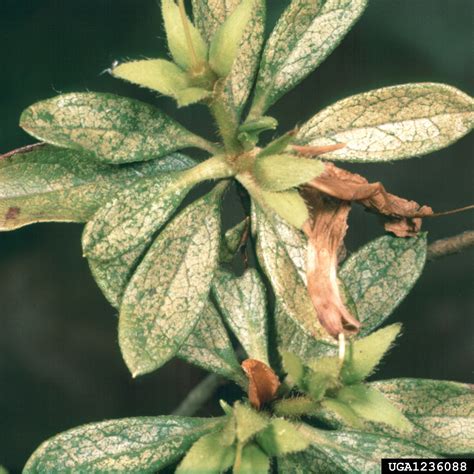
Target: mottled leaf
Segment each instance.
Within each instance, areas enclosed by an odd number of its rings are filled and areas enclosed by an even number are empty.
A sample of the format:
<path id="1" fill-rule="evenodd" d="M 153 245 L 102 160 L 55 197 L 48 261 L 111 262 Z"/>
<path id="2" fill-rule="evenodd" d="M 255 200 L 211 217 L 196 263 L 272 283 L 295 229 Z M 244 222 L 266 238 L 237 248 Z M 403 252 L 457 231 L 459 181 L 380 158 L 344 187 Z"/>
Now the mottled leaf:
<path id="1" fill-rule="evenodd" d="M 380 473 L 380 459 L 385 458 L 422 458 L 437 457 L 434 453 L 427 450 L 414 443 L 390 436 L 385 435 L 346 431 L 323 431 L 300 423 L 300 432 L 311 442 L 312 446 L 304 451 L 290 455 L 279 461 L 279 469 L 283 474 L 285 466 L 292 466 L 293 470 L 287 471 L 293 474 L 330 473 L 358 473 L 371 474 Z"/>
<path id="2" fill-rule="evenodd" d="M 460 454 L 474 453 L 474 390 L 472 385 L 443 381 L 419 379 L 393 379 L 369 384 L 385 395 L 414 425 L 414 429 L 410 436 L 413 441 L 434 451 L 443 453 Z"/>
<path id="3" fill-rule="evenodd" d="M 246 386 L 247 381 L 241 369 L 226 330 L 218 313 L 212 303 L 208 302 L 201 314 L 198 321 L 191 334 L 179 350 L 177 356 L 191 363 L 199 366 L 207 370 L 218 374 L 235 381 L 242 386 Z"/>
<path id="4" fill-rule="evenodd" d="M 358 317 L 362 324 L 360 334 L 365 336 L 381 325 L 386 318 L 393 312 L 398 305 L 408 294 L 421 273 L 425 262 L 427 244 L 426 233 L 414 238 L 398 238 L 390 236 L 381 237 L 367 244 L 349 257 L 341 268 L 339 275 L 344 283 L 346 291 L 353 301 L 357 309 Z"/>
<path id="5" fill-rule="evenodd" d="M 249 357 L 264 362 L 268 365 L 267 324 L 266 312 L 267 308 L 267 303 L 264 286 L 257 271 L 249 268 L 241 277 L 237 277 L 230 273 L 225 271 L 218 272 L 213 282 L 213 293 L 225 320 L 245 350 Z"/>
<path id="6" fill-rule="evenodd" d="M 50 144 L 94 153 L 102 161 L 114 164 L 148 160 L 164 156 L 175 150 L 193 146 L 208 148 L 203 139 L 193 134 L 155 107 L 136 100 L 105 93 L 72 93 L 62 95 L 36 103 L 25 110 L 20 118 L 20 126 L 31 135 Z"/>
<path id="7" fill-rule="evenodd" d="M 193 162 L 183 155 L 174 154 L 161 160 L 119 167 L 102 164 L 92 159 L 90 154 L 72 150 L 67 150 L 46 145 L 36 147 L 30 151 L 21 151 L 0 160 L 0 230 L 12 230 L 32 223 L 50 221 L 83 222 L 89 220 L 98 209 L 117 194 L 139 180 L 158 176 L 169 169 L 189 166 Z"/>
<path id="8" fill-rule="evenodd" d="M 158 179 L 141 179 L 119 193 L 96 213 L 93 219 L 85 226 L 82 241 L 84 255 L 93 259 L 109 261 L 130 252 L 145 243 L 166 221 L 181 202 L 189 190 L 189 186 L 184 184 L 179 173 L 170 173 Z"/>
<path id="9" fill-rule="evenodd" d="M 128 418 L 88 424 L 62 433 L 43 443 L 33 454 L 28 461 L 23 472 L 29 474 L 87 472 L 107 472 L 152 473 L 176 461 L 200 437 L 222 425 L 224 419 L 185 418 L 181 417 L 164 416 L 158 417 Z"/>
<path id="10" fill-rule="evenodd" d="M 255 206 L 257 238 L 257 254 L 260 262 L 270 280 L 277 299 L 284 313 L 301 329 L 307 334 L 330 342 L 329 337 L 318 321 L 314 308 L 308 295 L 304 280 L 294 263 L 291 257 L 292 252 L 300 252 L 293 239 L 293 230 L 280 220 L 269 218 L 260 208 Z M 298 258 L 298 264 L 303 262 Z"/>
<path id="11" fill-rule="evenodd" d="M 419 83 L 384 88 L 353 96 L 335 103 L 319 113 L 302 126 L 297 136 L 297 143 L 316 147 L 337 144 L 346 144 L 343 148 L 324 154 L 325 159 L 348 161 L 383 161 L 410 158 L 417 155 L 423 155 L 445 147 L 458 140 L 472 129 L 474 122 L 474 100 L 462 92 L 450 86 L 433 83 Z"/>
<path id="12" fill-rule="evenodd" d="M 205 306 L 217 262 L 220 230 L 220 201 L 223 188 L 221 184 L 213 191 L 184 209 L 159 235 L 137 269 L 125 291 L 120 310 L 119 333 L 119 343 L 126 363 L 134 376 L 150 372 L 159 367 L 176 354 L 197 323 L 200 315 Z"/>
<path id="13" fill-rule="evenodd" d="M 298 83 L 324 61 L 339 43 L 362 13 L 366 5 L 366 0 L 293 0 L 278 22 L 265 46 L 256 87 L 255 98 L 249 116 L 253 118 L 260 116 L 279 98 Z"/>
<path id="14" fill-rule="evenodd" d="M 234 461 L 235 453 L 235 447 L 225 446 L 220 443 L 221 433 L 215 432 L 204 436 L 195 443 L 184 458 L 176 470 L 176 474 L 197 474 L 201 473 L 212 474 L 219 474 L 231 467 Z"/>

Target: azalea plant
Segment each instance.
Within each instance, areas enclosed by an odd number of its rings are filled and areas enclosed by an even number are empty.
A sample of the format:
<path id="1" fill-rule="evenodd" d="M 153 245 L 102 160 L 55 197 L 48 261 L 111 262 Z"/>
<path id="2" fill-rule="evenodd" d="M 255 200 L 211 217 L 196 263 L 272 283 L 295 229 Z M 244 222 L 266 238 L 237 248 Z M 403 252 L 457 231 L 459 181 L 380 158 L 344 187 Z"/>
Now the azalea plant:
<path id="1" fill-rule="evenodd" d="M 111 304 L 119 311 L 118 338 L 124 361 L 134 378 L 154 371 L 176 356 L 240 385 L 243 398 L 231 405 L 221 400 L 222 416 L 211 418 L 179 416 L 140 417 L 99 422 L 72 429 L 43 443 L 32 455 L 23 472 L 155 472 L 172 465 L 180 473 L 232 471 L 238 473 L 378 472 L 381 458 L 459 455 L 474 452 L 473 397 L 471 387 L 461 383 L 417 379 L 367 380 L 401 332 L 399 323 L 379 328 L 416 283 L 427 257 L 427 234 L 420 231 L 423 218 L 435 216 L 431 208 L 389 193 L 382 185 L 339 167 L 344 162 L 387 162 L 420 156 L 450 145 L 470 131 L 474 122 L 474 100 L 449 85 L 433 83 L 407 84 L 370 91 L 338 101 L 288 132 L 269 140 L 279 121 L 267 113 L 271 106 L 323 62 L 363 13 L 367 0 L 292 0 L 264 43 L 266 0 L 192 0 L 192 10 L 181 0 L 160 1 L 171 59 L 146 59 L 112 64 L 111 75 L 174 98 L 179 108 L 199 103 L 210 110 L 220 136 L 218 143 L 196 135 L 154 106 L 117 95 L 90 92 L 65 94 L 36 103 L 23 112 L 19 125 L 40 142 L 4 155 L 0 161 L 0 229 L 9 230 L 42 221 L 84 222 L 83 250 L 97 284 Z M 381 216 L 386 233 L 347 257 L 344 246 L 348 215 L 354 202 Z M 240 196 L 247 217 L 228 230 L 221 225 L 223 199 L 226 195 Z M 199 160 L 177 151 L 194 147 L 207 157 Z M 198 185 L 199 196 L 192 203 L 183 199 Z M 234 263 L 243 258 L 243 272 L 236 274 Z"/>

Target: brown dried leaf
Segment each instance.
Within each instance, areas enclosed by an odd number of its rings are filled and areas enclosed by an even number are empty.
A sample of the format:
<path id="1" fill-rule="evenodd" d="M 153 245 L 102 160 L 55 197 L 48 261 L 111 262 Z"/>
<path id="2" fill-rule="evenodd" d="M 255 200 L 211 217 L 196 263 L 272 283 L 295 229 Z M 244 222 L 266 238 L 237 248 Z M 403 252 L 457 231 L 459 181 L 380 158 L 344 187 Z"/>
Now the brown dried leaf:
<path id="1" fill-rule="evenodd" d="M 421 206 L 414 201 L 410 201 L 387 192 L 381 182 L 370 183 L 362 176 L 339 168 L 331 163 L 326 163 L 326 169 L 321 175 L 313 179 L 308 185 L 330 196 L 346 201 L 354 201 L 358 202 L 370 210 L 377 212 L 389 218 L 384 228 L 400 237 L 414 236 L 419 232 L 421 225 L 421 218 L 432 215 L 434 211 L 428 206 Z"/>
<path id="2" fill-rule="evenodd" d="M 280 381 L 274 371 L 264 363 L 255 359 L 245 359 L 241 365 L 249 380 L 248 397 L 250 402 L 254 408 L 259 409 L 264 404 L 274 399 L 275 396 L 280 385 Z"/>

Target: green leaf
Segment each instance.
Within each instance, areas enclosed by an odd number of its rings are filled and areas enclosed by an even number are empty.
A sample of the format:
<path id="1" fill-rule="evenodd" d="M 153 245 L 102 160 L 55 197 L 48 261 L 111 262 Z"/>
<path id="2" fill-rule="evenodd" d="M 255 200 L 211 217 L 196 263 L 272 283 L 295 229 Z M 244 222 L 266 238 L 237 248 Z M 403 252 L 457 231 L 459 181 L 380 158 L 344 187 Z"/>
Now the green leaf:
<path id="1" fill-rule="evenodd" d="M 173 151 L 192 146 L 208 148 L 204 139 L 193 134 L 158 109 L 140 101 L 109 94 L 91 92 L 66 94 L 36 103 L 25 110 L 20 119 L 20 126 L 33 137 L 54 145 L 94 153 L 102 161 L 114 164 L 151 160 L 168 154 Z"/>
<path id="2" fill-rule="evenodd" d="M 177 92 L 176 98 L 178 103 L 178 107 L 184 107 L 201 101 L 211 96 L 211 92 L 205 89 L 197 87 L 190 87 Z"/>
<path id="3" fill-rule="evenodd" d="M 212 419 L 163 416 L 157 417 L 128 418 L 88 424 L 62 433 L 45 442 L 32 454 L 23 471 L 26 474 L 85 472 L 109 472 L 152 473 L 176 461 L 197 439 L 210 431 L 219 428 L 224 418 Z"/>
<path id="4" fill-rule="evenodd" d="M 141 179 L 119 193 L 96 213 L 93 218 L 85 227 L 82 241 L 84 255 L 93 259 L 109 261 L 130 252 L 146 243 L 157 230 L 163 225 L 185 197 L 190 188 L 181 179 L 179 172 L 165 175 L 159 179 Z"/>
<path id="5" fill-rule="evenodd" d="M 247 218 L 246 218 L 227 231 L 226 232 L 221 242 L 220 256 L 219 259 L 222 262 L 226 263 L 230 263 L 233 259 L 235 255 L 239 250 L 245 233 L 248 231 L 249 222 Z"/>
<path id="6" fill-rule="evenodd" d="M 184 12 L 184 18 L 181 16 L 180 9 L 174 0 L 162 0 L 162 14 L 170 52 L 175 62 L 184 69 L 190 69 L 195 66 L 205 63 L 207 59 L 207 46 L 200 34 Z M 188 42 L 187 31 L 189 35 L 191 46 Z M 185 20 L 187 32 L 183 23 Z"/>
<path id="7" fill-rule="evenodd" d="M 255 97 L 249 116 L 255 118 L 261 115 L 284 94 L 296 85 L 324 61 L 324 60 L 335 48 L 357 20 L 365 8 L 367 0 L 293 0 L 280 19 L 265 46 L 256 87 Z"/>
<path id="8" fill-rule="evenodd" d="M 246 443 L 258 433 L 265 429 L 270 424 L 270 419 L 265 415 L 256 411 L 250 407 L 240 402 L 236 402 L 234 406 L 234 414 L 236 421 L 236 432 L 238 441 L 242 445 Z"/>
<path id="9" fill-rule="evenodd" d="M 251 18 L 255 0 L 242 0 L 239 4 L 219 27 L 215 33 L 210 43 L 209 54 L 209 63 L 212 69 L 221 77 L 225 77 L 229 74 L 240 47 L 243 35 Z"/>
<path id="10" fill-rule="evenodd" d="M 349 345 L 341 372 L 341 378 L 345 384 L 352 384 L 360 382 L 372 374 L 378 364 L 385 354 L 390 348 L 396 338 L 399 334 L 401 329 L 401 324 L 397 323 L 381 329 L 364 338 L 356 340 Z"/>
<path id="11" fill-rule="evenodd" d="M 341 370 L 341 360 L 337 357 L 323 357 L 312 360 L 308 364 L 309 370 L 306 371 L 303 388 L 304 386 L 307 392 L 309 393 L 313 400 L 318 401 L 322 399 L 328 389 L 333 389 L 340 385 L 339 377 Z"/>
<path id="12" fill-rule="evenodd" d="M 266 190 L 271 191 L 283 191 L 303 184 L 320 175 L 324 170 L 324 164 L 317 160 L 300 157 L 288 154 L 280 154 L 278 155 L 273 155 L 257 157 L 254 166 L 254 170 L 255 176 L 260 185 Z"/>
<path id="13" fill-rule="evenodd" d="M 85 222 L 91 218 L 98 209 L 122 190 L 131 186 L 139 180 L 160 176 L 162 172 L 167 171 L 172 163 L 185 168 L 193 162 L 183 155 L 173 154 L 159 161 L 135 164 L 120 168 L 99 163 L 91 158 L 91 154 L 44 145 L 27 152 L 20 150 L 16 153 L 0 160 L 0 230 L 12 230 L 32 223 L 50 221 Z"/>
<path id="14" fill-rule="evenodd" d="M 234 461 L 235 453 L 235 447 L 224 446 L 220 443 L 221 433 L 210 433 L 204 436 L 195 443 L 184 458 L 176 470 L 175 474 L 194 474 L 203 473 L 210 474 L 219 474 L 231 467 Z"/>
<path id="15" fill-rule="evenodd" d="M 173 62 L 161 59 L 146 59 L 123 63 L 112 68 L 110 72 L 113 76 L 156 91 L 168 96 L 176 98 L 179 92 L 189 86 L 189 81 L 186 73 Z"/>
<path id="16" fill-rule="evenodd" d="M 300 257 L 300 247 L 293 241 L 294 231 L 281 220 L 275 218 L 271 219 L 257 206 L 255 206 L 257 241 L 256 248 L 258 259 L 271 283 L 276 297 L 284 313 L 306 334 L 329 342 L 330 338 L 319 322 L 313 306 L 308 295 L 304 280 L 300 271 L 304 264 Z M 292 254 L 297 261 L 299 269 L 293 263 Z"/>
<path id="17" fill-rule="evenodd" d="M 290 455 L 279 461 L 280 472 L 290 472 L 295 474 L 328 473 L 362 473 L 367 474 L 380 473 L 380 459 L 385 458 L 432 458 L 437 456 L 433 453 L 416 444 L 390 436 L 375 434 L 346 431 L 323 431 L 301 423 L 298 430 L 311 442 L 312 446 L 304 451 Z M 292 470 L 284 470 L 292 466 Z"/>
<path id="18" fill-rule="evenodd" d="M 474 398 L 472 385 L 452 382 L 420 379 L 392 379 L 369 384 L 382 393 L 412 422 L 414 429 L 410 437 L 413 441 L 434 451 L 443 453 L 460 454 L 474 453 Z"/>
<path id="19" fill-rule="evenodd" d="M 233 348 L 221 319 L 213 304 L 209 301 L 204 308 L 194 329 L 180 349 L 177 356 L 204 369 L 223 376 L 228 379 L 233 380 L 242 386 L 246 386 L 247 380 L 243 372 L 237 359 Z"/>
<path id="20" fill-rule="evenodd" d="M 259 444 L 269 456 L 279 456 L 293 452 L 301 451 L 307 448 L 309 444 L 308 440 L 304 437 L 301 434 L 292 423 L 284 419 L 278 418 L 274 418 L 266 429 L 258 434 L 257 435 L 257 441 Z"/>
<path id="21" fill-rule="evenodd" d="M 245 350 L 249 358 L 256 359 L 269 365 L 267 338 L 268 334 L 266 313 L 267 303 L 264 285 L 255 269 L 248 269 L 241 277 L 237 277 L 226 271 L 218 272 L 213 282 L 213 293 L 225 320 Z"/>
<path id="22" fill-rule="evenodd" d="M 285 350 L 280 350 L 280 353 L 282 361 L 282 367 L 287 376 L 284 382 L 292 386 L 296 385 L 301 386 L 303 382 L 303 377 L 305 372 L 305 368 L 302 361 L 299 357 L 292 353 Z"/>
<path id="23" fill-rule="evenodd" d="M 205 306 L 217 262 L 220 225 L 220 201 L 223 188 L 220 184 L 215 190 L 187 207 L 160 233 L 136 271 L 128 285 L 121 304 L 119 327 L 119 342 L 125 361 L 133 376 L 144 374 L 155 370 L 176 354 L 198 322 L 201 313 Z"/>
<path id="24" fill-rule="evenodd" d="M 336 399 L 350 408 L 361 418 L 378 423 L 382 423 L 394 428 L 398 431 L 405 433 L 412 431 L 413 427 L 409 420 L 402 414 L 400 410 L 390 403 L 388 399 L 377 390 L 373 388 L 363 385 L 353 385 L 343 387 L 336 393 Z"/>
<path id="25" fill-rule="evenodd" d="M 433 83 L 419 83 L 384 88 L 353 96 L 338 102 L 319 113 L 307 122 L 300 130 L 297 136 L 297 143 L 316 147 L 337 144 L 347 145 L 338 150 L 324 154 L 325 159 L 362 162 L 367 161 L 385 161 L 409 158 L 430 153 L 445 147 L 458 140 L 472 129 L 474 122 L 474 100 L 462 92 L 450 86 Z"/>
<path id="26" fill-rule="evenodd" d="M 240 464 L 239 469 L 235 471 L 239 474 L 267 474 L 270 469 L 270 460 L 268 456 L 257 446 L 253 444 L 249 444 L 243 448 L 241 460 Z"/>
<path id="27" fill-rule="evenodd" d="M 426 258 L 427 241 L 426 234 L 425 233 L 413 238 L 398 238 L 390 236 L 385 236 L 370 242 L 353 254 L 347 259 L 338 274 L 344 283 L 346 291 L 350 296 L 356 306 L 359 319 L 362 323 L 361 335 L 367 335 L 383 323 L 410 291 L 421 274 Z"/>

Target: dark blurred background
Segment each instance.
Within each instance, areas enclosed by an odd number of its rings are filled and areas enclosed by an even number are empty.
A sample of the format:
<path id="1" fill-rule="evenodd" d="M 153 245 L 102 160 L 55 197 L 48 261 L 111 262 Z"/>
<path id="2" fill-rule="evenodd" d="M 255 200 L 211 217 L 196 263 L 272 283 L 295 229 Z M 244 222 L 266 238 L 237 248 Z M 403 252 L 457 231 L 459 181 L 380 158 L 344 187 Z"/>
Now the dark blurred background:
<path id="1" fill-rule="evenodd" d="M 0 463 L 16 473 L 41 441 L 59 432 L 90 421 L 129 416 L 163 414 L 171 411 L 205 373 L 180 362 L 171 362 L 156 373 L 132 381 L 123 362 L 117 344 L 116 315 L 98 290 L 80 253 L 81 224 L 42 224 L 0 235 Z M 0 154 L 34 141 L 16 126 L 22 109 L 36 101 L 69 91 L 108 91 L 156 104 L 202 134 L 212 133 L 205 108 L 196 106 L 175 112 L 173 102 L 100 73 L 115 60 L 166 55 L 159 8 L 154 0 L 0 0 L 0 44 L 1 51 L 0 84 Z M 474 90 L 472 53 L 474 17 L 474 2 L 467 0 L 372 0 L 365 15 L 331 57 L 298 88 L 286 96 L 270 111 L 280 120 L 281 130 L 288 130 L 325 106 L 348 95 L 392 84 L 422 81 L 435 81 L 451 84 L 473 95 Z M 472 283 L 473 251 L 429 263 L 411 295 L 403 302 L 389 321 L 404 321 L 404 335 L 377 375 L 381 378 L 405 376 L 472 381 L 474 335 Z M 423 158 L 390 164 L 348 167 L 366 175 L 371 180 L 381 180 L 389 190 L 442 211 L 473 203 L 473 138 L 465 138 L 448 149 Z M 350 251 L 383 232 L 374 218 L 358 210 L 352 213 L 348 244 Z M 452 235 L 473 227 L 473 215 L 467 213 L 425 221 L 430 240 Z M 269 0 L 269 27 L 289 1 Z M 219 413 L 211 403 L 200 414 Z"/>

